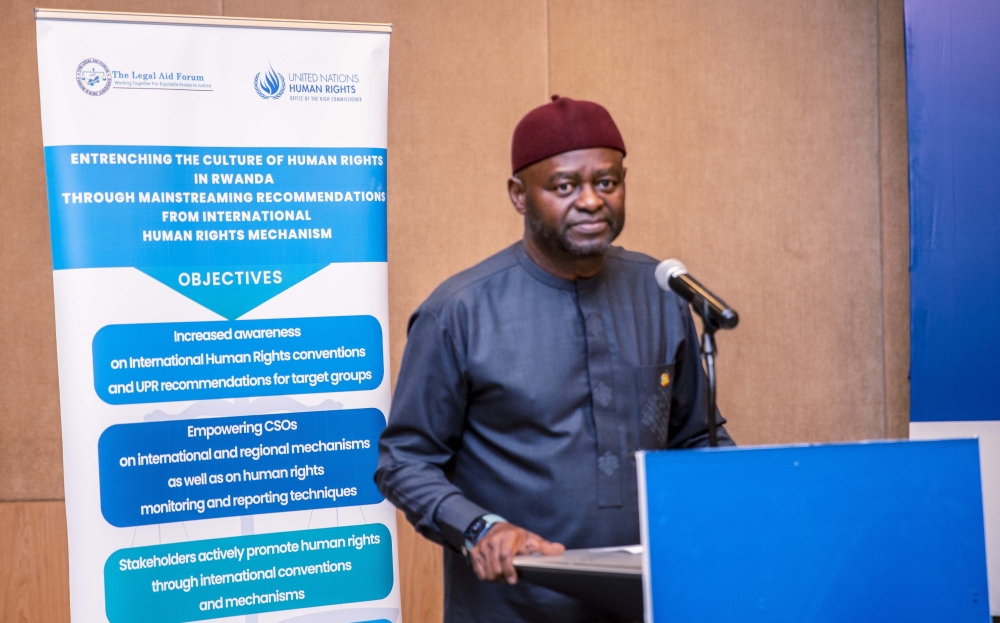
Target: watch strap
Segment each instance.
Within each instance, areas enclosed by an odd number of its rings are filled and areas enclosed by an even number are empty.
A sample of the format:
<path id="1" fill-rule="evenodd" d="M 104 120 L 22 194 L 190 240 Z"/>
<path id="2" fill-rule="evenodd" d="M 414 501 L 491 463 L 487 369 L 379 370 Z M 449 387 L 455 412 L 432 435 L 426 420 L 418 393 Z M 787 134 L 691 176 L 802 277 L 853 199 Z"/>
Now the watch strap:
<path id="1" fill-rule="evenodd" d="M 472 522 L 465 532 L 464 553 L 467 557 L 474 547 L 489 530 L 494 524 L 508 521 L 502 517 L 496 514 L 489 513 L 481 516 Z"/>

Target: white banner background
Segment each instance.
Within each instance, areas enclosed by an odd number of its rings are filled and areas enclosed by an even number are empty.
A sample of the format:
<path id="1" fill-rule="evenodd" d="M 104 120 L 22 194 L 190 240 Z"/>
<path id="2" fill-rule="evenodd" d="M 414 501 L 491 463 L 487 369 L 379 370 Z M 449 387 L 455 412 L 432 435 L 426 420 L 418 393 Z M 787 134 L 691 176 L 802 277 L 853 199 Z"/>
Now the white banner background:
<path id="1" fill-rule="evenodd" d="M 207 25 L 105 22 L 83 14 L 68 20 L 47 19 L 44 13 L 37 20 L 37 32 L 42 121 L 52 204 L 54 188 L 53 170 L 67 163 L 53 162 L 55 146 L 149 146 L 206 147 L 219 154 L 227 148 L 361 148 L 385 153 L 386 135 L 389 32 L 348 32 L 300 29 L 283 22 L 241 28 L 239 21 Z M 258 414 L 307 412 L 311 410 L 374 408 L 389 413 L 387 265 L 382 261 L 331 262 L 243 314 L 238 322 L 254 319 L 372 316 L 381 328 L 382 377 L 377 387 L 358 391 L 310 392 L 260 398 L 251 389 L 242 397 L 108 404 L 95 391 L 95 335 L 103 326 L 151 323 L 223 322 L 224 316 L 131 266 L 55 267 L 54 281 L 70 561 L 71 611 L 74 622 L 109 620 L 112 600 L 136 600 L 135 594 L 106 596 L 106 563 L 118 550 L 165 544 L 191 544 L 201 540 L 348 526 L 383 524 L 391 536 L 391 589 L 384 598 L 364 602 L 242 613 L 236 620 L 257 621 L 397 621 L 400 615 L 395 510 L 388 502 L 298 510 L 116 527 L 102 513 L 98 441 L 112 425 L 229 416 L 236 423 Z M 361 102 L 293 98 L 291 72 L 322 74 L 340 72 L 358 76 L 355 92 Z M 77 69 L 85 59 L 100 59 L 113 73 L 109 90 L 93 96 L 77 82 Z M 179 72 L 201 76 L 211 91 L 157 89 L 158 79 L 131 79 L 143 73 Z M 272 66 L 289 85 L 280 98 L 264 99 L 254 89 L 254 78 Z M 180 614 L 153 612 L 143 622 L 184 620 Z M 136 232 L 121 230 L 121 245 L 131 245 Z M 340 208 L 336 205 L 312 205 L 314 215 Z M 175 591 L 178 599 L 194 598 L 195 591 Z M 348 574 L 328 574 L 332 587 Z M 190 575 L 185 569 L 162 578 Z M 189 205 L 176 207 L 197 211 L 205 206 Z M 337 235 L 325 244 L 338 245 Z"/>

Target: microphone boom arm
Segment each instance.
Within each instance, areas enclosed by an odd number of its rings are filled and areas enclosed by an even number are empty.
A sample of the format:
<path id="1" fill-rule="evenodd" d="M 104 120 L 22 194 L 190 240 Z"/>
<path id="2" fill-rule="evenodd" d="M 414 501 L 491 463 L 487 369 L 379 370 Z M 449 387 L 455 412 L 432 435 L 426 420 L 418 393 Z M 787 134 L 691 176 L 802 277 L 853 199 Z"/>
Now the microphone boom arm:
<path id="1" fill-rule="evenodd" d="M 669 277 L 669 284 L 672 290 L 688 301 L 707 323 L 713 325 L 715 329 L 731 329 L 736 327 L 739 321 L 738 314 L 726 303 L 720 298 L 715 295 L 689 274 L 682 273 Z"/>
<path id="2" fill-rule="evenodd" d="M 701 347 L 707 377 L 706 420 L 710 447 L 718 447 L 716 408 L 716 380 L 715 361 L 717 353 L 714 335 L 717 330 L 735 328 L 740 320 L 735 310 L 689 275 L 684 264 L 675 259 L 662 261 L 656 268 L 655 277 L 658 284 L 662 289 L 672 291 L 686 300 L 702 320 L 703 328 Z"/>

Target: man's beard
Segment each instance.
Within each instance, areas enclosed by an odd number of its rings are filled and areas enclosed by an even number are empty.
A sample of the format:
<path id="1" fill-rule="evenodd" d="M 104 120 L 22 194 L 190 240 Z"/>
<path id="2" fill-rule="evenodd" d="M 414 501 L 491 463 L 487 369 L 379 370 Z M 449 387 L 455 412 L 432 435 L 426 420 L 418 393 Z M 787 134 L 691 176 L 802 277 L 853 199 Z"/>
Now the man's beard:
<path id="1" fill-rule="evenodd" d="M 591 240 L 584 244 L 580 244 L 570 240 L 567 234 L 569 227 L 565 225 L 558 227 L 553 227 L 544 222 L 539 216 L 535 207 L 528 200 L 525 214 L 529 228 L 536 238 L 549 248 L 561 250 L 575 257 L 589 257 L 603 255 L 611 244 L 621 232 L 624 226 L 624 212 L 616 213 L 610 210 L 606 210 L 609 224 L 609 230 L 602 240 Z"/>

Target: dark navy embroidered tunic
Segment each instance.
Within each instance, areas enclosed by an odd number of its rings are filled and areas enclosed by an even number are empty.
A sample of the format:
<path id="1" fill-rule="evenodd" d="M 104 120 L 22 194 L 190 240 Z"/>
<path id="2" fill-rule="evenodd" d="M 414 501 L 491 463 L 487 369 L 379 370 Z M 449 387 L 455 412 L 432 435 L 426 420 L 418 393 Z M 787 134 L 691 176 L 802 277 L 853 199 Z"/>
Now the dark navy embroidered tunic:
<path id="1" fill-rule="evenodd" d="M 445 621 L 615 621 L 569 597 L 522 582 L 515 586 L 479 581 L 461 552 L 464 531 L 480 514 L 493 513 L 570 549 L 639 543 L 639 526 L 635 452 L 640 449 L 690 448 L 707 445 L 706 380 L 700 361 L 696 328 L 686 303 L 673 293 L 661 291 L 654 280 L 655 259 L 616 247 L 609 249 L 603 271 L 593 278 L 567 282 L 534 265 L 519 242 L 443 283 L 410 318 L 408 338 L 387 427 L 380 440 L 380 459 L 375 478 L 382 493 L 401 509 L 421 534 L 445 546 Z M 724 429 L 719 429 L 720 444 L 733 444 Z"/>

